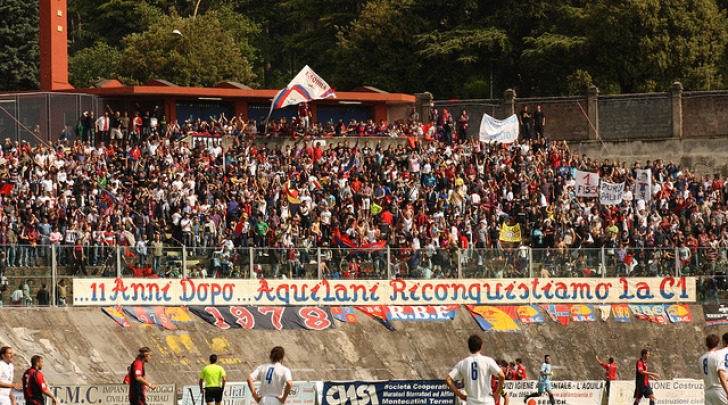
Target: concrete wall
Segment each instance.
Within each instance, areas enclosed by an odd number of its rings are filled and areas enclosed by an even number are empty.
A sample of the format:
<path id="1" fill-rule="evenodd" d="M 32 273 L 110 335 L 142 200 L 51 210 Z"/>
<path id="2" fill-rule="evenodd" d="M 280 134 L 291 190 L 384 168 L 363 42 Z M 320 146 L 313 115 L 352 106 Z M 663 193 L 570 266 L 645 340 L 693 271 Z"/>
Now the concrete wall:
<path id="1" fill-rule="evenodd" d="M 582 140 L 596 140 L 600 135 L 602 140 L 617 141 L 713 138 L 728 135 L 728 91 L 684 92 L 680 83 L 674 83 L 668 91 L 642 94 L 600 95 L 596 87 L 589 88 L 584 96 L 518 99 L 512 90 L 507 90 L 502 99 L 486 100 L 438 100 L 434 102 L 439 109 L 448 107 L 456 118 L 465 105 L 471 112 L 471 124 L 468 135 L 474 138 L 478 136 L 479 122 L 483 112 L 499 118 L 506 118 L 512 111 L 519 112 L 523 105 L 529 105 L 534 112 L 536 105 L 542 105 L 547 120 L 546 134 L 553 139 Z M 427 106 L 432 97 L 430 93 L 422 93 L 428 96 Z M 416 95 L 419 103 L 421 95 Z M 423 117 L 427 116 L 423 109 Z"/>
<path id="2" fill-rule="evenodd" d="M 594 358 L 595 353 L 604 358 L 612 354 L 618 363 L 620 379 L 632 379 L 634 363 L 643 347 L 650 347 L 653 351 L 650 367 L 664 378 L 700 378 L 695 361 L 703 351 L 704 321 L 701 306 L 691 306 L 694 323 L 658 325 L 636 320 L 630 323 L 601 322 L 560 325 L 551 322 L 524 327 L 523 333 L 483 333 L 466 310 L 461 307 L 454 322 L 397 322 L 397 332 L 391 332 L 359 313 L 360 323 L 348 324 L 337 323 L 337 329 L 325 331 L 275 331 L 221 330 L 192 315 L 194 322 L 175 331 L 166 331 L 150 326 L 135 324 L 126 330 L 115 323 L 98 308 L 4 308 L 0 313 L 0 344 L 14 346 L 17 382 L 33 354 L 42 354 L 46 358 L 44 372 L 50 384 L 89 383 L 120 383 L 140 346 L 150 346 L 155 354 L 147 367 L 148 379 L 157 383 L 196 384 L 199 371 L 213 351 L 219 355 L 231 381 L 243 381 L 253 367 L 266 360 L 271 347 L 282 344 L 287 350 L 286 364 L 290 367 L 296 380 L 399 379 L 443 378 L 457 360 L 467 355 L 465 340 L 470 334 L 479 333 L 485 340 L 484 352 L 498 358 L 514 359 L 522 356 L 530 376 L 534 376 L 545 354 L 551 354 L 557 379 L 599 379 L 604 375 Z"/>
<path id="3" fill-rule="evenodd" d="M 583 98 L 553 98 L 531 99 L 518 99 L 516 103 L 516 113 L 520 112 L 524 105 L 528 105 L 533 114 L 536 105 L 541 105 L 546 115 L 546 120 L 545 133 L 547 137 L 558 137 L 558 139 L 575 140 L 579 140 L 588 139 L 589 119 L 587 115 L 588 105 L 588 101 L 586 97 Z M 472 136 L 478 137 L 479 123 L 473 126 L 474 130 Z"/>
<path id="4" fill-rule="evenodd" d="M 699 138 L 718 137 L 725 136 L 728 132 L 728 93 L 724 92 L 685 92 L 682 99 L 684 126 L 684 138 Z"/>
<path id="5" fill-rule="evenodd" d="M 599 135 L 605 140 L 636 139 L 663 139 L 672 137 L 672 117 L 669 93 L 662 94 L 609 96 L 599 99 L 598 111 L 599 117 Z"/>
<path id="6" fill-rule="evenodd" d="M 667 163 L 672 161 L 698 175 L 708 175 L 719 174 L 724 177 L 728 175 L 728 148 L 724 139 L 695 139 L 669 140 L 646 140 L 602 142 L 598 141 L 576 141 L 569 144 L 572 151 L 577 150 L 581 153 L 585 153 L 591 158 L 618 160 L 622 162 L 626 162 L 630 165 L 635 162 L 644 163 L 649 160 L 661 159 Z"/>

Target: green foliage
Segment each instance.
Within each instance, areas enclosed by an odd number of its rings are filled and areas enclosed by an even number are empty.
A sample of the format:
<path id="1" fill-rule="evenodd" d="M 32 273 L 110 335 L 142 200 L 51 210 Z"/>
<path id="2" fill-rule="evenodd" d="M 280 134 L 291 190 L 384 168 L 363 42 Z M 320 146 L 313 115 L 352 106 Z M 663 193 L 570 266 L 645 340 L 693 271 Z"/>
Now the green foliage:
<path id="1" fill-rule="evenodd" d="M 2 55 L 2 63 L 0 63 L 0 90 L 8 91 L 37 89 L 39 85 L 39 32 L 38 28 L 39 22 L 37 3 L 20 0 L 3 0 L 0 4 L 0 13 L 3 17 L 0 21 L 0 55 Z"/>
<path id="2" fill-rule="evenodd" d="M 718 68 L 728 40 L 725 10 L 719 10 L 715 0 L 622 0 L 615 2 L 599 2 L 589 9 L 589 29 L 586 33 L 594 47 L 598 46 L 593 72 L 596 84 L 605 87 L 614 82 L 624 91 L 629 92 L 654 91 L 666 91 L 672 82 L 681 81 L 686 88 L 693 90 L 708 90 L 723 86 L 723 79 Z"/>
<path id="3" fill-rule="evenodd" d="M 89 48 L 82 49 L 69 59 L 69 80 L 72 85 L 77 88 L 86 88 L 104 79 L 113 79 L 118 78 L 116 70 L 121 59 L 121 52 L 117 49 L 103 42 L 98 42 Z"/>
<path id="4" fill-rule="evenodd" d="M 506 88 L 514 88 L 519 96 L 583 94 L 589 84 L 597 85 L 603 93 L 667 90 L 674 81 L 680 81 L 687 90 L 723 89 L 728 85 L 725 78 L 728 73 L 728 37 L 727 0 L 315 0 L 75 0 L 69 3 L 70 75 L 74 84 L 90 83 L 104 77 L 124 77 L 136 83 L 159 77 L 182 85 L 211 85 L 226 79 L 267 88 L 282 88 L 306 63 L 337 89 L 347 90 L 364 84 L 395 92 L 431 91 L 439 98 L 485 97 L 490 91 L 490 75 L 494 77 L 493 95 L 500 97 Z M 36 3 L 6 0 L 0 6 L 1 15 L 14 17 L 0 22 L 0 50 L 6 59 L 0 67 L 0 86 L 7 88 L 35 88 L 38 81 L 37 15 L 31 15 Z M 115 55 L 115 49 L 123 56 L 118 60 L 109 57 L 104 64 L 98 55 Z M 177 28 L 185 35 L 180 38 L 170 33 Z"/>
<path id="5" fill-rule="evenodd" d="M 488 81 L 479 79 L 477 80 L 469 81 L 463 84 L 463 87 L 461 97 L 467 99 L 485 99 L 490 98 L 490 91 Z M 494 93 L 494 97 L 496 96 Z"/>
<path id="6" fill-rule="evenodd" d="M 370 85 L 388 91 L 400 91 L 411 92 L 427 90 L 419 79 L 422 65 L 413 36 L 418 35 L 425 22 L 411 13 L 415 0 L 373 0 L 365 5 L 358 19 L 338 32 L 339 47 L 336 54 L 336 72 L 335 79 L 338 86 L 349 88 L 360 85 Z"/>
<path id="7" fill-rule="evenodd" d="M 252 43 L 253 38 L 260 33 L 261 30 L 258 24 L 254 23 L 250 18 L 236 11 L 229 5 L 225 5 L 209 13 L 216 17 L 224 31 L 230 33 L 241 51 L 243 56 L 247 57 L 250 62 L 256 52 L 255 48 Z"/>
<path id="8" fill-rule="evenodd" d="M 591 75 L 586 71 L 581 69 L 577 69 L 571 74 L 566 77 L 566 91 L 567 95 L 583 95 L 590 86 L 594 84 Z"/>
<path id="9" fill-rule="evenodd" d="M 152 79 L 164 79 L 181 86 L 213 86 L 222 81 L 237 81 L 243 83 L 250 83 L 254 77 L 247 61 L 242 55 L 239 44 L 234 40 L 232 33 L 224 31 L 214 12 L 196 18 L 164 17 L 143 33 L 127 36 L 123 41 L 122 59 L 119 66 L 119 73 L 133 83 L 143 83 Z M 181 31 L 181 36 L 174 34 L 174 30 Z"/>
<path id="10" fill-rule="evenodd" d="M 162 16 L 162 10 L 144 1 L 132 0 L 107 0 L 96 7 L 88 1 L 77 1 L 69 2 L 69 39 L 71 43 L 70 54 L 74 55 L 79 50 L 94 46 L 97 42 L 103 42 L 118 48 L 123 38 L 128 35 L 144 31 Z"/>
<path id="11" fill-rule="evenodd" d="M 337 27 L 349 24 L 361 11 L 363 0 L 241 0 L 236 2 L 236 11 L 248 17 L 260 27 L 259 33 L 250 42 L 257 51 L 255 71 L 259 76 L 261 84 L 267 88 L 277 88 L 286 85 L 295 74 L 305 65 L 309 65 L 319 74 L 327 78 L 332 77 L 336 67 L 332 61 L 336 58 L 337 38 Z"/>

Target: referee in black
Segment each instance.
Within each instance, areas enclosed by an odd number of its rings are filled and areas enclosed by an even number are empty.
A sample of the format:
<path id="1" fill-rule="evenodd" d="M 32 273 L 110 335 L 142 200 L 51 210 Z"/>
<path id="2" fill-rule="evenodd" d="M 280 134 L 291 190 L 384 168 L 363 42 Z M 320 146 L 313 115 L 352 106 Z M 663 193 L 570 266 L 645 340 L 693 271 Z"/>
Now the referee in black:
<path id="1" fill-rule="evenodd" d="M 217 365 L 217 354 L 212 354 L 209 358 L 210 364 L 206 365 L 202 370 L 199 377 L 199 382 L 200 390 L 204 395 L 206 404 L 211 405 L 213 402 L 217 405 L 221 405 L 222 401 L 223 393 L 226 381 L 226 372 L 221 366 Z"/>

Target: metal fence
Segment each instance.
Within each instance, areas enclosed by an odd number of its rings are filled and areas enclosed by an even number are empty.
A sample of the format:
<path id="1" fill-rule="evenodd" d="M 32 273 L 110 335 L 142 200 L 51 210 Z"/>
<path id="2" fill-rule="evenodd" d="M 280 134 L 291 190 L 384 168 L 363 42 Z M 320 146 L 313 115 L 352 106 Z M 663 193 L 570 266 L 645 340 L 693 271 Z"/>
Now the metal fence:
<path id="1" fill-rule="evenodd" d="M 399 249 L 387 247 L 371 251 L 316 247 L 287 248 L 151 246 L 145 249 L 126 246 L 88 245 L 15 245 L 0 246 L 0 271 L 2 275 L 0 297 L 1 305 L 63 305 L 72 295 L 72 278 L 77 277 L 120 278 L 193 278 L 292 279 L 310 280 L 331 279 L 353 280 L 362 279 L 386 280 L 400 279 L 513 278 L 576 278 L 698 276 L 698 287 L 710 285 L 719 291 L 728 291 L 728 248 L 702 249 L 679 248 L 673 249 L 532 249 L 524 247 L 511 249 Z"/>
<path id="2" fill-rule="evenodd" d="M 35 92 L 37 93 L 18 93 L 0 94 L 0 133 L 5 138 L 9 138 L 13 141 L 20 141 L 24 140 L 34 145 L 40 142 L 53 142 L 58 140 L 63 128 L 67 127 L 69 139 L 74 139 L 75 129 L 83 111 L 94 111 L 96 96 L 84 94 Z"/>

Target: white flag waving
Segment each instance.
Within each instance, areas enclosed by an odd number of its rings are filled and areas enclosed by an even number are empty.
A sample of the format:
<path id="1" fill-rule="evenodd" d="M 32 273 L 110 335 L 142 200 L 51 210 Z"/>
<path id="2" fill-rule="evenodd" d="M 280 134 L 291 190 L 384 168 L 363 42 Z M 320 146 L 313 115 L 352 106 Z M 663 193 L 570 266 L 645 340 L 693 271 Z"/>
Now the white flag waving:
<path id="1" fill-rule="evenodd" d="M 577 170 L 575 171 L 576 191 L 576 197 L 598 197 L 599 173 L 594 173 Z"/>
<path id="2" fill-rule="evenodd" d="M 314 100 L 329 98 L 336 98 L 335 93 L 331 87 L 307 65 L 294 77 L 294 78 L 287 86 L 279 91 L 273 100 L 271 110 L 283 108 L 290 105 L 295 105 Z"/>
<path id="3" fill-rule="evenodd" d="M 515 114 L 504 120 L 498 120 L 484 113 L 481 123 L 479 135 L 480 141 L 487 142 L 508 143 L 512 143 L 518 139 L 519 131 L 519 123 L 516 115 Z"/>

